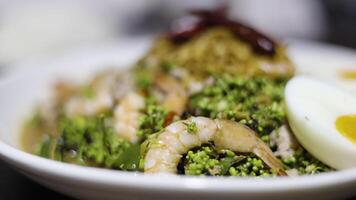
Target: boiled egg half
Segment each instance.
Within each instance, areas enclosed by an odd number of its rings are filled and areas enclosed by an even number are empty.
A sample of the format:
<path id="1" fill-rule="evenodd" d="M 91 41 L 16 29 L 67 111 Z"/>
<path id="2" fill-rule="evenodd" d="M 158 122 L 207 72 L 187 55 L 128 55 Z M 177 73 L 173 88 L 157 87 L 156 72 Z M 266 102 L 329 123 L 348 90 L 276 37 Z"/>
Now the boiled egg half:
<path id="1" fill-rule="evenodd" d="M 285 90 L 285 97 L 288 121 L 295 135 L 300 143 L 315 157 L 324 163 L 336 169 L 343 169 L 356 167 L 356 97 L 350 93 L 328 83 L 320 81 L 316 79 L 305 76 L 298 76 L 291 79 L 288 83 Z"/>

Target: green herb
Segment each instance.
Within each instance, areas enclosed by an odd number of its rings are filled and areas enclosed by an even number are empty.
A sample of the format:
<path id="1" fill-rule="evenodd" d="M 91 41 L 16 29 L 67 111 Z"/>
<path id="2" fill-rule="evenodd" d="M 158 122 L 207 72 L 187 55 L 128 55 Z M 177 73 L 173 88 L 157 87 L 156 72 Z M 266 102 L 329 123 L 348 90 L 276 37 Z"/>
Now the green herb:
<path id="1" fill-rule="evenodd" d="M 141 137 L 146 138 L 150 135 L 160 131 L 164 128 L 164 124 L 167 113 L 167 112 L 163 107 L 151 104 L 150 104 L 146 106 L 145 114 L 139 119 L 139 129 L 137 134 Z"/>
<path id="2" fill-rule="evenodd" d="M 39 128 L 44 125 L 45 125 L 45 120 L 41 114 L 39 108 L 37 108 L 34 113 L 29 120 L 27 120 L 25 124 L 26 128 Z"/>
<path id="3" fill-rule="evenodd" d="M 162 71 L 166 73 L 170 72 L 170 71 L 176 67 L 174 64 L 167 62 L 165 62 L 161 64 Z"/>
<path id="4" fill-rule="evenodd" d="M 217 172 L 213 174 L 219 174 L 220 171 L 219 166 L 219 160 L 215 158 L 217 157 L 217 153 L 213 148 L 206 146 L 204 147 L 203 147 L 199 150 L 195 151 L 191 150 L 188 152 L 186 156 L 187 164 L 184 166 L 186 175 L 197 175 L 210 174 L 210 170 L 211 172 L 215 167 Z"/>
<path id="5" fill-rule="evenodd" d="M 188 127 L 187 128 L 188 133 L 192 134 L 196 134 L 198 130 L 197 126 L 195 122 L 192 122 L 184 124 Z"/>
<path id="6" fill-rule="evenodd" d="M 208 146 L 204 146 L 188 152 L 184 159 L 185 159 L 184 173 L 187 175 L 203 175 L 226 176 L 275 176 L 276 174 L 271 170 L 258 158 L 252 154 L 248 155 L 239 155 L 229 150 L 222 150 L 218 152 L 213 146 L 209 145 Z"/>
<path id="7" fill-rule="evenodd" d="M 297 169 L 299 174 L 303 175 L 304 174 L 316 174 L 324 172 L 332 171 L 333 169 L 326 165 L 322 163 L 309 154 L 307 151 L 300 147 L 292 156 L 288 157 L 289 158 L 282 159 L 283 164 L 289 169 Z"/>
<path id="8" fill-rule="evenodd" d="M 44 138 L 42 143 L 40 143 L 38 148 L 36 152 L 36 154 L 42 157 L 52 159 L 58 159 L 59 157 L 58 151 L 56 151 L 56 138 L 55 138 L 51 136 L 45 135 L 45 138 Z"/>
<path id="9" fill-rule="evenodd" d="M 270 79 L 265 77 L 254 77 L 250 78 L 243 76 L 232 76 L 224 74 L 224 75 L 216 76 L 213 84 L 204 88 L 202 91 L 190 97 L 188 104 L 190 114 L 196 116 L 204 116 L 212 118 L 220 118 L 233 120 L 239 122 L 248 126 L 260 134 L 267 142 L 269 133 L 283 124 L 285 120 L 285 111 L 283 101 L 283 92 L 285 81 L 283 80 Z"/>
<path id="10" fill-rule="evenodd" d="M 148 89 L 153 83 L 153 79 L 151 73 L 150 74 L 147 70 L 139 69 L 140 70 L 136 70 L 135 75 L 135 81 L 136 85 L 139 89 L 144 90 Z"/>
<path id="11" fill-rule="evenodd" d="M 60 134 L 59 138 L 46 138 L 42 143 L 39 149 L 38 154 L 42 156 L 66 162 L 84 165 L 104 167 L 125 170 L 138 170 L 140 158 L 140 148 L 139 144 L 132 144 L 118 137 L 113 131 L 105 125 L 105 117 L 95 117 L 91 118 L 83 117 L 77 117 L 73 118 L 64 118 L 60 120 Z"/>
<path id="12" fill-rule="evenodd" d="M 85 98 L 90 99 L 94 98 L 96 94 L 94 89 L 92 87 L 88 86 L 84 87 L 83 87 L 81 91 L 82 94 Z"/>
<path id="13" fill-rule="evenodd" d="M 251 156 L 247 158 L 243 162 L 236 166 L 232 167 L 229 168 L 229 174 L 232 176 L 276 176 L 275 172 L 267 167 L 263 162 L 263 161 L 258 158 L 254 156 Z"/>

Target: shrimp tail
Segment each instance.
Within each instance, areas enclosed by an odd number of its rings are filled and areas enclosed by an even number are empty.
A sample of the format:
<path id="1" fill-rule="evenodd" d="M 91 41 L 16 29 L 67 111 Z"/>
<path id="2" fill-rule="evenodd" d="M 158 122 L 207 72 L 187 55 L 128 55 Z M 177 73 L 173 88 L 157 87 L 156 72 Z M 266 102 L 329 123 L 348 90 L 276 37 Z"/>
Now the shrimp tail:
<path id="1" fill-rule="evenodd" d="M 275 157 L 270 149 L 264 144 L 265 145 L 260 145 L 260 146 L 254 149 L 253 153 L 263 160 L 271 169 L 276 171 L 276 173 L 280 176 L 288 176 L 288 175 L 285 171 L 281 162 Z"/>

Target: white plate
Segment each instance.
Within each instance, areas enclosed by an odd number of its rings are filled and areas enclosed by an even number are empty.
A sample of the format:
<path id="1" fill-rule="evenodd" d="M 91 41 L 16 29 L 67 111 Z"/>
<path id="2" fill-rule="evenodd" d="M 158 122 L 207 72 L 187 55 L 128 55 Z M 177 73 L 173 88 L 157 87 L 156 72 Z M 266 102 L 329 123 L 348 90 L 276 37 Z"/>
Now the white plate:
<path id="1" fill-rule="evenodd" d="M 58 77 L 74 78 L 80 80 L 84 79 L 97 71 L 109 66 L 126 66 L 135 61 L 147 48 L 148 41 L 138 40 L 129 40 L 117 44 L 88 51 L 84 50 L 44 62 L 34 62 L 14 71 L 0 81 L 0 158 L 6 161 L 20 172 L 38 182 L 53 189 L 78 198 L 95 199 L 191 199 L 289 199 L 340 198 L 356 195 L 356 169 L 342 171 L 318 175 L 293 178 L 248 179 L 229 177 L 193 177 L 144 175 L 140 173 L 134 173 L 78 166 L 44 159 L 24 152 L 19 149 L 18 130 L 20 123 L 29 112 L 34 104 L 46 96 L 51 85 Z M 308 42 L 290 41 L 290 56 L 297 65 L 299 73 L 308 73 L 314 67 L 342 66 L 351 66 L 356 67 L 356 52 L 346 49 L 328 45 L 324 45 Z"/>

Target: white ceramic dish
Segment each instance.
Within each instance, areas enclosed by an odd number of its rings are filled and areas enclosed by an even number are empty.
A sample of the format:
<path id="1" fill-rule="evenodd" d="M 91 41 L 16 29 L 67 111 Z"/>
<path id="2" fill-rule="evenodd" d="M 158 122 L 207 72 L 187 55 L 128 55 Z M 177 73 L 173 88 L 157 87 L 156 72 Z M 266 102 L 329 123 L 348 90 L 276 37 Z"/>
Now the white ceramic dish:
<path id="1" fill-rule="evenodd" d="M 130 40 L 91 51 L 80 51 L 76 53 L 67 55 L 61 58 L 35 64 L 14 70 L 0 81 L 0 157 L 26 176 L 50 188 L 81 199 L 209 199 L 328 199 L 339 199 L 356 195 L 356 169 L 347 170 L 319 175 L 289 178 L 255 179 L 200 177 L 163 176 L 144 175 L 140 173 L 134 173 L 77 166 L 44 159 L 24 152 L 19 147 L 18 129 L 21 121 L 30 111 L 34 104 L 45 97 L 52 83 L 60 77 L 73 78 L 81 80 L 106 66 L 126 66 L 134 61 L 146 50 L 148 42 L 144 40 Z M 356 67 L 356 52 L 347 49 L 307 42 L 292 41 L 290 47 L 290 55 L 298 67 L 298 73 L 308 73 L 313 66 L 323 67 L 326 71 L 332 66 Z"/>

